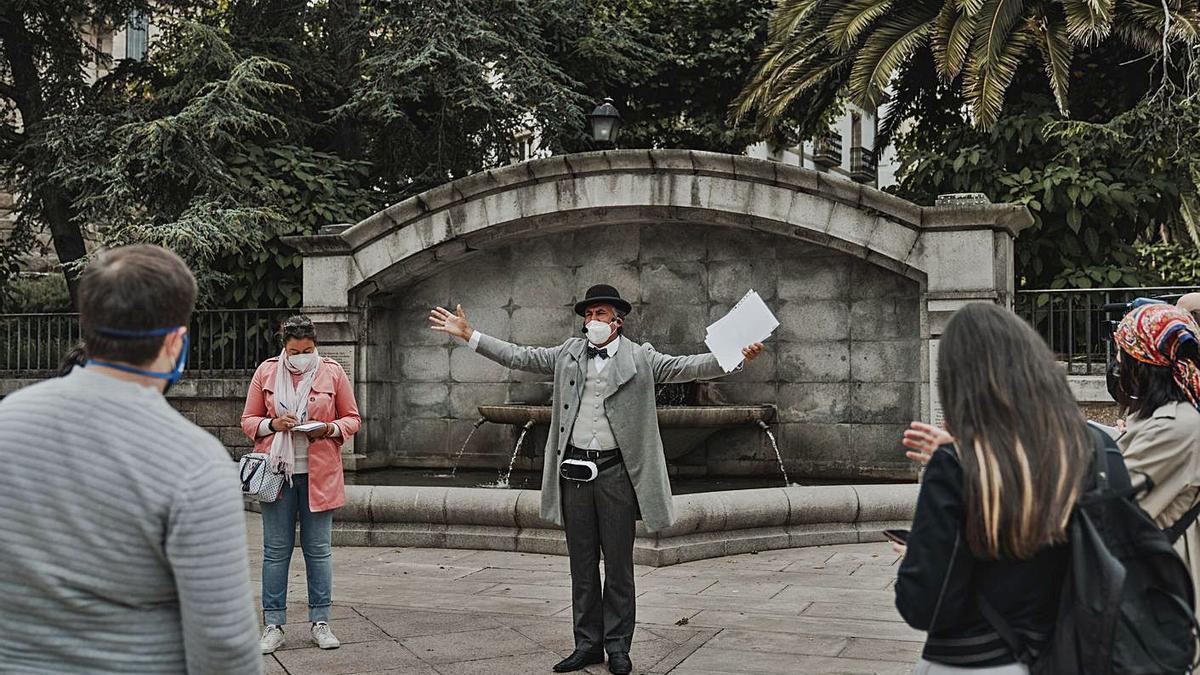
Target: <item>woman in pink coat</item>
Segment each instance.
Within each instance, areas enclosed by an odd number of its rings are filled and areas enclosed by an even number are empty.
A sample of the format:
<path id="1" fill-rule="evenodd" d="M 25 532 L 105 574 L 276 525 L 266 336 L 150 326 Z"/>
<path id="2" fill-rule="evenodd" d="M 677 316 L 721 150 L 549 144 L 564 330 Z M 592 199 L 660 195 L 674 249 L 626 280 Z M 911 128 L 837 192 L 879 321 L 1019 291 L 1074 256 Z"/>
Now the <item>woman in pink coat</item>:
<path id="1" fill-rule="evenodd" d="M 255 452 L 269 454 L 271 467 L 284 471 L 288 478 L 277 501 L 261 503 L 264 544 L 262 575 L 262 596 L 265 628 L 261 641 L 262 654 L 270 654 L 284 644 L 288 571 L 294 545 L 295 527 L 298 520 L 307 580 L 310 630 L 313 641 L 322 649 L 333 649 L 341 645 L 328 626 L 332 586 L 331 535 L 333 510 L 345 504 L 341 454 L 341 445 L 360 428 L 360 419 L 351 384 L 341 366 L 333 360 L 320 358 L 317 352 L 317 334 L 310 318 L 295 315 L 283 323 L 280 331 L 284 351 L 260 364 L 253 377 L 241 420 L 243 430 L 255 443 Z M 294 427 L 317 422 L 324 424 L 305 432 L 291 431 Z"/>

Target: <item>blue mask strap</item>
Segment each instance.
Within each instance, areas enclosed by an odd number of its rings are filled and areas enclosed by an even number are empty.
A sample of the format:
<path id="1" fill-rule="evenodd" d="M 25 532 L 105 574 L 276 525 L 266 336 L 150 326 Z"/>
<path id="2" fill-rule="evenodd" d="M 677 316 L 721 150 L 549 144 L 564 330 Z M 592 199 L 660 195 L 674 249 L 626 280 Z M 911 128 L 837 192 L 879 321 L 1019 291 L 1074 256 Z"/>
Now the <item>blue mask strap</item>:
<path id="1" fill-rule="evenodd" d="M 98 365 L 128 373 L 160 379 L 168 379 L 174 376 L 176 372 L 164 372 L 150 371 L 123 364 L 95 359 L 89 359 L 85 362 L 85 366 Z"/>

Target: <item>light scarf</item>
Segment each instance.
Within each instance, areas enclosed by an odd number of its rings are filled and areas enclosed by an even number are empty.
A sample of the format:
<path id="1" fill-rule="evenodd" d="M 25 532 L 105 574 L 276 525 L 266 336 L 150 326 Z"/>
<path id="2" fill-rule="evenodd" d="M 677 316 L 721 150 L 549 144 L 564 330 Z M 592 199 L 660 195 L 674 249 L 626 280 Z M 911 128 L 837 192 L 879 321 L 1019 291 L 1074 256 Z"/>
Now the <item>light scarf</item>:
<path id="1" fill-rule="evenodd" d="M 1128 354 L 1139 361 L 1151 365 L 1170 368 L 1175 382 L 1184 393 L 1191 404 L 1200 410 L 1200 368 L 1189 358 L 1180 358 L 1179 353 L 1183 344 L 1200 342 L 1200 328 L 1190 313 L 1168 304 L 1147 304 L 1134 309 L 1123 318 L 1114 333 L 1114 342 Z"/>
<path id="2" fill-rule="evenodd" d="M 276 368 L 274 399 L 276 417 L 290 413 L 298 419 L 300 424 L 307 422 L 307 406 L 314 379 L 320 364 L 320 357 L 314 351 L 310 366 L 303 371 L 292 363 L 285 349 L 279 357 L 280 367 Z M 282 467 L 290 485 L 295 465 L 295 442 L 292 435 L 298 432 L 282 431 L 275 433 L 272 441 L 268 459 L 271 469 L 277 471 Z M 293 384 L 293 374 L 302 376 L 297 384 Z"/>

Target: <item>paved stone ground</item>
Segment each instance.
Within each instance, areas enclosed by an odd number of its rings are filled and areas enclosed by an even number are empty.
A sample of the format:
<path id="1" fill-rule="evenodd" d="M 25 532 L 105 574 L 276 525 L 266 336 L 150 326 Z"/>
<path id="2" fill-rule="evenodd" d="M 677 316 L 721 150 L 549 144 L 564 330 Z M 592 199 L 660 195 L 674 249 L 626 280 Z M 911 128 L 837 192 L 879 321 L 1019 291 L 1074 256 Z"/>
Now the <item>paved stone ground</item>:
<path id="1" fill-rule="evenodd" d="M 637 567 L 638 627 L 631 656 L 637 674 L 718 675 L 829 673 L 910 673 L 924 635 L 905 626 L 894 609 L 892 587 L 897 559 L 887 544 L 862 544 L 774 551 L 693 562 L 665 568 Z M 303 560 L 296 549 L 289 588 L 291 625 L 285 627 L 288 645 L 264 661 L 267 673 L 314 674 L 388 673 L 422 675 L 491 675 L 551 673 L 551 666 L 573 650 L 568 564 L 566 557 L 491 551 L 336 547 L 334 551 L 334 610 L 331 625 L 344 644 L 339 650 L 321 651 L 310 643 L 306 618 Z M 253 582 L 260 583 L 261 525 L 257 514 L 248 514 Z M 587 670 L 596 675 L 608 673 L 603 664 Z"/>

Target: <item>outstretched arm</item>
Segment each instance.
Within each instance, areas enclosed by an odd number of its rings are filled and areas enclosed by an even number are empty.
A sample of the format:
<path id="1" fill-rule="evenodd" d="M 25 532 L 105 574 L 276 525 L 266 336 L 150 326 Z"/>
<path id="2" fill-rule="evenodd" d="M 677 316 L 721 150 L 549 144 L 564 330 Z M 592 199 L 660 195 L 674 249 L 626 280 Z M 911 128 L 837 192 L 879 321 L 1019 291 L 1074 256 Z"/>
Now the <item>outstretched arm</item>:
<path id="1" fill-rule="evenodd" d="M 431 329 L 457 337 L 467 342 L 480 354 L 491 360 L 509 368 L 544 374 L 553 374 L 556 362 L 564 345 L 548 348 L 519 346 L 486 335 L 474 330 L 470 325 L 462 306 L 458 305 L 454 313 L 439 306 L 432 310 L 430 315 Z"/>
<path id="2" fill-rule="evenodd" d="M 710 353 L 684 356 L 670 356 L 658 353 L 651 348 L 651 360 L 656 383 L 677 383 L 716 378 L 725 374 L 714 355 Z M 743 349 L 743 355 L 746 362 L 752 361 L 763 352 L 763 343 L 756 343 Z"/>

